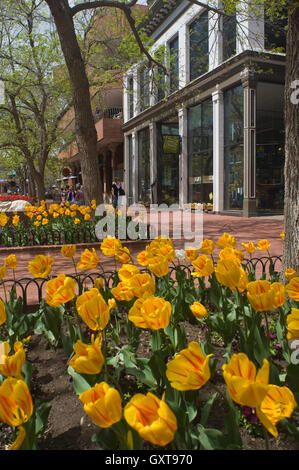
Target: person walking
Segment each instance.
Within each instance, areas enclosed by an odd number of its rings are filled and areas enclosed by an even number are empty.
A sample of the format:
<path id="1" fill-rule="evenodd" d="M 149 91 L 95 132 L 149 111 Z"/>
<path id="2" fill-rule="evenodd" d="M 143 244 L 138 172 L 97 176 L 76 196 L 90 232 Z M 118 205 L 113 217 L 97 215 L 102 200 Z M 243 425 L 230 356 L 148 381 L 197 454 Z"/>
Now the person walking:
<path id="1" fill-rule="evenodd" d="M 84 197 L 83 186 L 79 185 L 81 184 L 79 182 L 76 186 L 75 203 L 78 205 L 84 205 Z"/>
<path id="2" fill-rule="evenodd" d="M 115 180 L 112 185 L 112 204 L 115 210 L 116 208 L 117 210 L 118 202 L 119 193 L 121 186 L 119 178 L 116 177 Z"/>

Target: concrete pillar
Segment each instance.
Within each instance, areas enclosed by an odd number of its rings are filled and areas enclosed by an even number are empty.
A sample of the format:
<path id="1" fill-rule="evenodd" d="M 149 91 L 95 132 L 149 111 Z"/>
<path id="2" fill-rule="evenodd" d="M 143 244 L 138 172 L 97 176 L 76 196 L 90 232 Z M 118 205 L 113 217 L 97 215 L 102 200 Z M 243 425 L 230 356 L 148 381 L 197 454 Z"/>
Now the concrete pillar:
<path id="1" fill-rule="evenodd" d="M 179 37 L 179 88 L 182 88 L 186 86 L 189 80 L 189 29 L 187 24 L 181 25 L 178 33 Z"/>
<path id="2" fill-rule="evenodd" d="M 181 141 L 181 145 L 179 159 L 179 202 L 180 208 L 183 208 L 184 204 L 188 203 L 188 190 L 189 186 L 188 181 L 188 112 L 186 108 L 181 108 L 178 110 L 179 128 L 179 133 Z"/>
<path id="3" fill-rule="evenodd" d="M 213 210 L 216 212 L 221 212 L 224 208 L 224 111 L 223 92 L 217 87 L 216 91 L 212 93 L 213 109 Z"/>
<path id="4" fill-rule="evenodd" d="M 242 85 L 244 89 L 244 184 L 243 193 L 244 197 L 243 202 L 243 216 L 248 217 L 255 216 L 257 212 L 256 201 L 256 89 L 257 81 L 256 72 L 252 69 L 246 68 L 241 74 Z"/>
<path id="5" fill-rule="evenodd" d="M 149 124 L 150 140 L 150 173 L 151 195 L 151 204 L 158 204 L 157 183 L 157 126 L 156 122 L 152 122 Z"/>

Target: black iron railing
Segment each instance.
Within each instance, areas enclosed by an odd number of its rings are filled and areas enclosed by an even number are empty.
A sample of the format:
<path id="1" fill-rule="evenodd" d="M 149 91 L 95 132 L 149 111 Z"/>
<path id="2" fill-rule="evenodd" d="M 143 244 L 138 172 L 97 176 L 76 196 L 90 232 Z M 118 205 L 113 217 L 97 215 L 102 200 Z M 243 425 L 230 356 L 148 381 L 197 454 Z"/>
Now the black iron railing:
<path id="1" fill-rule="evenodd" d="M 49 279 L 33 278 L 22 278 L 15 281 L 12 279 L 7 279 L 1 282 L 0 289 L 0 297 L 4 298 L 5 291 L 7 293 L 15 286 L 17 297 L 21 297 L 23 300 L 24 312 L 29 305 L 37 306 L 45 297 L 46 285 Z M 271 265 L 270 259 L 265 257 L 261 258 L 253 258 L 250 260 L 243 260 L 242 264 L 247 273 L 253 272 L 258 280 L 261 277 L 270 277 L 271 272 L 278 274 L 281 272 L 282 261 L 280 256 L 273 256 Z M 92 289 L 95 279 L 102 278 L 107 288 L 111 290 L 116 272 L 108 271 L 104 273 L 100 270 L 91 273 L 67 274 L 75 280 L 77 285 L 77 295 L 80 290 Z M 185 266 L 186 275 L 191 276 L 191 267 Z M 175 267 L 170 267 L 170 274 L 172 275 L 175 270 Z M 141 272 L 146 270 L 141 269 Z"/>
<path id="2" fill-rule="evenodd" d="M 122 119 L 123 117 L 123 108 L 121 107 L 112 107 L 105 109 L 96 111 L 94 117 L 94 121 L 96 122 L 103 118 L 118 119 Z"/>

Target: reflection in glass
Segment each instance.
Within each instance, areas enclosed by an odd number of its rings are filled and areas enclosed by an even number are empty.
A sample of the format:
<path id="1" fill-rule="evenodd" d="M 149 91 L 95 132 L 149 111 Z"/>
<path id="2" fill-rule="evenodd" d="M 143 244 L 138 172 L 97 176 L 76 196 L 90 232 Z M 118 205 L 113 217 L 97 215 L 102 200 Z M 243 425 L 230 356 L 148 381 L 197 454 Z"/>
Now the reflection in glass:
<path id="1" fill-rule="evenodd" d="M 157 151 L 157 172 L 158 176 L 157 180 L 158 202 L 159 204 L 164 203 L 168 205 L 178 203 L 179 191 L 179 163 L 180 141 L 177 118 L 173 118 L 175 122 L 167 123 L 159 123 L 157 129 L 158 132 L 157 137 L 158 142 Z"/>
<path id="2" fill-rule="evenodd" d="M 211 201 L 211 194 L 213 191 L 213 117 L 212 100 L 209 99 L 193 107 L 188 110 L 188 144 L 189 166 L 189 202 L 208 203 Z"/>
<path id="3" fill-rule="evenodd" d="M 256 158 L 256 186 L 257 206 L 259 210 L 264 211 L 278 212 L 282 213 L 283 209 L 284 195 L 284 163 L 285 159 L 284 148 L 285 133 L 284 116 L 284 85 L 265 83 L 258 83 L 257 90 L 257 135 Z"/>
<path id="4" fill-rule="evenodd" d="M 244 135 L 243 100 L 243 87 L 239 86 L 225 91 L 224 96 L 225 131 L 224 140 L 224 163 L 225 172 L 224 185 L 225 189 L 224 200 L 224 206 L 226 210 L 239 210 L 243 208 L 243 179 L 244 157 L 243 147 Z"/>
<path id="5" fill-rule="evenodd" d="M 128 142 L 128 156 L 127 160 L 128 182 L 127 194 L 128 200 L 129 205 L 133 203 L 133 160 L 133 152 L 132 139 L 132 135 L 127 136 Z"/>
<path id="6" fill-rule="evenodd" d="M 138 132 L 138 202 L 151 202 L 150 172 L 150 137 L 149 128 L 146 128 Z"/>
<path id="7" fill-rule="evenodd" d="M 209 45 L 209 33 L 208 16 L 208 12 L 205 12 L 192 23 L 189 27 L 189 39 L 190 43 L 189 47 L 190 53 L 190 80 L 192 80 L 204 73 L 208 71 L 209 57 L 208 53 Z"/>

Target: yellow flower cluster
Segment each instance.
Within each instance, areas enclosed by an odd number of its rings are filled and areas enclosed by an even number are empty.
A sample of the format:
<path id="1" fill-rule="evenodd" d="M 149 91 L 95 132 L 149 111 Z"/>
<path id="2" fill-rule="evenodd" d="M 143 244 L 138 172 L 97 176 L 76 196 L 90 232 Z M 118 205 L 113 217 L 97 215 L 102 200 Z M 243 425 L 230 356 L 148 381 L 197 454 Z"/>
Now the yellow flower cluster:
<path id="1" fill-rule="evenodd" d="M 51 219 L 59 219 L 68 218 L 73 219 L 73 223 L 76 225 L 80 224 L 82 220 L 87 221 L 91 219 L 91 212 L 96 209 L 96 203 L 93 199 L 90 206 L 86 206 L 78 205 L 74 203 L 66 202 L 61 204 L 55 203 L 50 204 L 49 208 L 47 208 L 45 201 L 41 201 L 40 206 L 33 206 L 28 203 L 25 207 L 25 214 L 32 222 L 34 226 L 38 227 L 41 225 L 47 225 Z"/>

